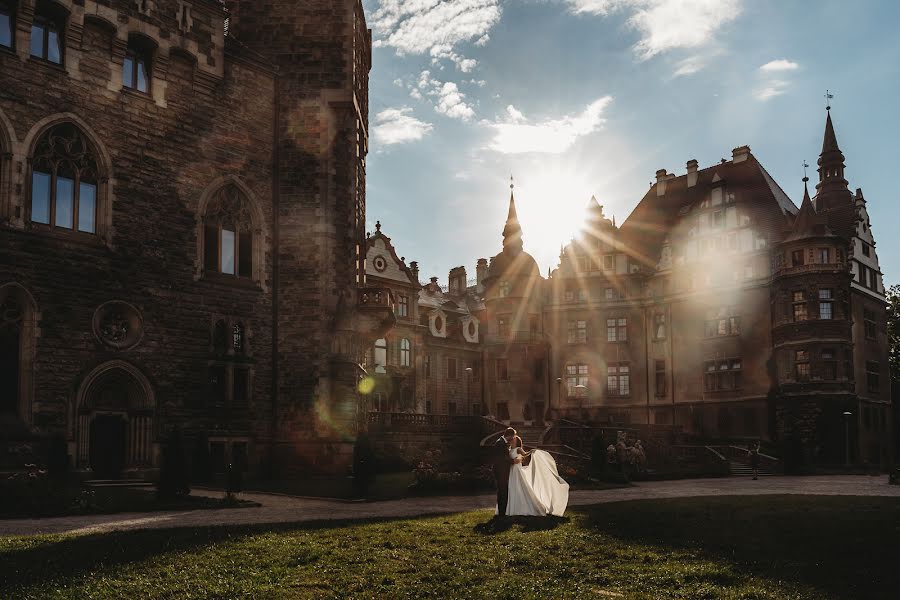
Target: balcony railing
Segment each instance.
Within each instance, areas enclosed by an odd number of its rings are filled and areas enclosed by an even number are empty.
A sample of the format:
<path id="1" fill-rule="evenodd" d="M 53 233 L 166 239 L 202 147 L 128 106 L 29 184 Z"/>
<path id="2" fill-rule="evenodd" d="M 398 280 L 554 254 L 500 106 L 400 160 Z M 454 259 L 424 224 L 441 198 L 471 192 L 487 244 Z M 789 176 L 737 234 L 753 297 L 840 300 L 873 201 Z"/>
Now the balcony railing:
<path id="1" fill-rule="evenodd" d="M 841 271 L 845 269 L 844 263 L 813 263 L 808 264 L 793 266 L 784 265 L 775 269 L 775 275 L 776 277 L 815 272 L 824 272 Z"/>
<path id="2" fill-rule="evenodd" d="M 393 297 L 389 288 L 379 287 L 365 287 L 358 290 L 358 303 L 361 308 L 388 308 L 393 309 L 394 305 Z"/>

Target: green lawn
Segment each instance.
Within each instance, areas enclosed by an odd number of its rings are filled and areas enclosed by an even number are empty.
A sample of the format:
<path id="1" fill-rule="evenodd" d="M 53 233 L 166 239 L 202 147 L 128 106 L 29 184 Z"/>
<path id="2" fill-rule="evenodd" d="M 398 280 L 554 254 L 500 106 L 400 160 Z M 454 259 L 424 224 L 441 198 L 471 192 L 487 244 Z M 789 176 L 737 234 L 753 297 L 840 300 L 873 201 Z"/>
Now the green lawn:
<path id="1" fill-rule="evenodd" d="M 762 496 L 678 499 L 615 503 L 571 511 L 568 520 L 522 520 L 494 534 L 480 533 L 477 526 L 488 518 L 488 511 L 427 518 L 260 528 L 219 528 L 0 539 L 0 598 L 462 598 L 483 597 L 495 599 L 562 598 L 897 598 L 900 575 L 895 563 L 900 553 L 900 499 L 853 497 Z"/>

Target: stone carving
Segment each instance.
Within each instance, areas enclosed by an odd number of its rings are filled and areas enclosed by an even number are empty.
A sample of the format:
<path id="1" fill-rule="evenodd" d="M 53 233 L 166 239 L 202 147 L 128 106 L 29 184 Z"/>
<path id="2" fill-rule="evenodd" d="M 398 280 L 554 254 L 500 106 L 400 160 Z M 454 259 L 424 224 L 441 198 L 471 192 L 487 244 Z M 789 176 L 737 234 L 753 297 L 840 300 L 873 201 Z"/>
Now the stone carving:
<path id="1" fill-rule="evenodd" d="M 93 330 L 96 337 L 101 343 L 118 350 L 128 349 L 136 345 L 140 340 L 143 334 L 143 327 L 141 315 L 137 309 L 129 304 L 119 301 L 109 301 L 96 309 L 93 320 Z"/>

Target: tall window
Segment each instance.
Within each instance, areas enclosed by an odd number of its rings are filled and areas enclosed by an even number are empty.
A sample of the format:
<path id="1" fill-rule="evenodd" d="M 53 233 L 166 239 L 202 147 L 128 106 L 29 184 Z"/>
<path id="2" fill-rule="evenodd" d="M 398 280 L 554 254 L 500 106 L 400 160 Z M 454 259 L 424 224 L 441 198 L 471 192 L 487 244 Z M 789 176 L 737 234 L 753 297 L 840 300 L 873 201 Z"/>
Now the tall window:
<path id="1" fill-rule="evenodd" d="M 879 380 L 880 372 L 880 364 L 876 361 L 866 361 L 866 374 L 867 388 L 868 392 L 872 392 L 875 393 L 880 391 L 880 384 Z"/>
<path id="2" fill-rule="evenodd" d="M 612 271 L 615 266 L 615 258 L 613 254 L 607 254 L 603 256 L 603 271 Z"/>
<path id="3" fill-rule="evenodd" d="M 806 321 L 808 317 L 807 314 L 807 308 L 805 300 L 805 295 L 803 291 L 796 291 L 792 293 L 792 299 L 793 321 L 795 322 Z"/>
<path id="4" fill-rule="evenodd" d="M 804 265 L 804 254 L 803 250 L 796 250 L 791 252 L 791 266 L 795 267 Z"/>
<path id="5" fill-rule="evenodd" d="M 32 162 L 31 205 L 30 218 L 33 223 L 40 223 L 56 228 L 92 233 L 96 231 L 97 212 L 98 166 L 94 152 L 80 130 L 70 123 L 63 123 L 53 127 L 43 135 L 36 145 Z"/>
<path id="6" fill-rule="evenodd" d="M 665 313 L 654 313 L 654 327 L 653 331 L 654 339 L 660 340 L 666 338 L 666 317 Z"/>
<path id="7" fill-rule="evenodd" d="M 607 395 L 614 396 L 622 397 L 630 395 L 630 366 L 626 363 L 613 363 L 607 366 Z"/>
<path id="8" fill-rule="evenodd" d="M 819 248 L 819 260 L 820 264 L 831 264 L 831 256 L 830 249 L 826 248 Z"/>
<path id="9" fill-rule="evenodd" d="M 741 328 L 741 321 L 740 316 L 736 315 L 737 307 L 721 307 L 707 312 L 707 318 L 705 324 L 705 336 L 710 337 L 736 335 L 740 334 Z"/>
<path id="10" fill-rule="evenodd" d="M 666 379 L 665 360 L 655 360 L 655 387 L 657 396 L 665 396 L 666 392 Z"/>
<path id="11" fill-rule="evenodd" d="M 12 8 L 11 3 L 5 0 L 0 0 L 0 46 L 4 46 L 9 48 L 13 48 L 14 34 L 14 29 L 13 25 L 14 21 L 14 12 Z"/>
<path id="12" fill-rule="evenodd" d="M 742 382 L 741 377 L 741 370 L 742 364 L 740 359 L 721 359 L 717 360 L 706 361 L 705 366 L 704 386 L 706 391 L 716 391 L 737 389 L 741 387 Z"/>
<path id="13" fill-rule="evenodd" d="M 383 338 L 375 340 L 374 351 L 374 355 L 375 371 L 379 373 L 384 373 L 385 371 L 384 367 L 387 363 L 387 341 Z"/>
<path id="14" fill-rule="evenodd" d="M 621 318 L 607 319 L 607 342 L 622 342 L 627 341 L 627 319 L 623 317 Z"/>
<path id="15" fill-rule="evenodd" d="M 571 364 L 566 366 L 566 379 L 567 393 L 568 397 L 586 397 L 588 378 L 588 365 L 584 364 Z"/>
<path id="16" fill-rule="evenodd" d="M 31 56 L 43 59 L 56 64 L 62 64 L 64 48 L 63 43 L 65 29 L 66 15 L 64 11 L 52 2 L 40 1 L 37 3 L 31 31 L 30 50 Z"/>
<path id="17" fill-rule="evenodd" d="M 498 381 L 509 381 L 508 359 L 496 359 L 496 377 Z"/>
<path id="18" fill-rule="evenodd" d="M 830 289 L 818 289 L 819 303 L 819 318 L 825 320 L 829 320 L 833 318 L 833 291 Z"/>
<path id="19" fill-rule="evenodd" d="M 409 296 L 400 294 L 398 297 L 398 317 L 407 317 L 409 314 Z"/>
<path id="20" fill-rule="evenodd" d="M 834 349 L 824 349 L 821 351 L 822 367 L 822 378 L 825 380 L 835 380 L 837 377 L 837 368 L 836 355 Z"/>
<path id="21" fill-rule="evenodd" d="M 865 256 L 870 256 L 870 245 L 865 242 L 861 242 L 862 248 L 862 254 Z"/>
<path id="22" fill-rule="evenodd" d="M 457 358 L 447 358 L 447 380 L 454 380 L 458 378 L 457 363 Z"/>
<path id="23" fill-rule="evenodd" d="M 794 363 L 795 371 L 795 377 L 796 381 L 808 381 L 810 378 L 810 373 L 809 352 L 806 350 L 796 350 Z"/>
<path id="24" fill-rule="evenodd" d="M 123 85 L 128 88 L 145 93 L 149 92 L 152 59 L 154 48 L 150 42 L 133 35 L 129 40 L 123 67 Z"/>
<path id="25" fill-rule="evenodd" d="M 498 317 L 498 335 L 503 336 L 508 335 L 509 331 L 509 315 L 502 315 Z"/>
<path id="26" fill-rule="evenodd" d="M 875 312 L 864 308 L 863 312 L 864 330 L 865 338 L 873 340 L 877 338 L 876 333 L 877 333 L 875 316 Z"/>
<path id="27" fill-rule="evenodd" d="M 405 339 L 401 339 L 400 346 L 400 365 L 405 367 L 409 367 L 411 363 L 411 345 L 409 339 L 403 338 Z"/>
<path id="28" fill-rule="evenodd" d="M 248 200 L 235 184 L 229 184 L 220 189 L 211 199 L 204 216 L 204 265 L 207 272 L 215 272 L 249 278 L 253 277 L 253 221 Z"/>
<path id="29" fill-rule="evenodd" d="M 249 405 L 250 383 L 249 371 L 245 368 L 235 368 L 233 375 L 233 383 L 232 408 L 245 408 Z"/>
<path id="30" fill-rule="evenodd" d="M 579 343 L 585 343 L 587 339 L 586 330 L 586 321 L 582 320 L 573 320 L 568 322 L 568 343 L 572 344 Z"/>

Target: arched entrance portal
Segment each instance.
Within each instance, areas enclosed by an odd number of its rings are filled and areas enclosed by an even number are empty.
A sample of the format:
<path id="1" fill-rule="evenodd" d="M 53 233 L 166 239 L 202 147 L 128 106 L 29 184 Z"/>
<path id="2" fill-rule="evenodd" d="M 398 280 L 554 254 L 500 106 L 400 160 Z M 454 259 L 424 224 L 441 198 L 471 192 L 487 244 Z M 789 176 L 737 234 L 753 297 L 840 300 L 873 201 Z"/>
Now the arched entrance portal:
<path id="1" fill-rule="evenodd" d="M 117 361 L 97 368 L 84 381 L 79 391 L 77 415 L 78 465 L 82 468 L 90 468 L 97 478 L 110 479 L 120 477 L 124 470 L 154 467 L 154 405 L 151 387 L 143 374 L 130 364 Z"/>

